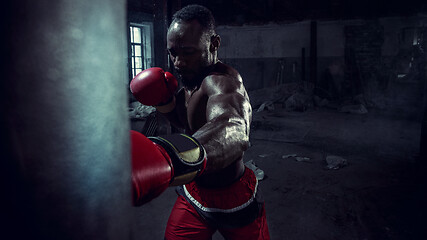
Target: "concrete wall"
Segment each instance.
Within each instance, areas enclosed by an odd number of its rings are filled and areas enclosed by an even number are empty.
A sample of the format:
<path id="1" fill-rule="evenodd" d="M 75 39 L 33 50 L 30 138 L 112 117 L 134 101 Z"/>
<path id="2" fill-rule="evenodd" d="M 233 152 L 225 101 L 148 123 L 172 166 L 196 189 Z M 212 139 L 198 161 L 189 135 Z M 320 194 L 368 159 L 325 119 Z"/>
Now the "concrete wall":
<path id="1" fill-rule="evenodd" d="M 240 27 L 232 26 L 218 26 L 217 31 L 221 37 L 221 46 L 219 50 L 219 58 L 228 63 L 236 67 L 241 73 L 244 78 L 248 89 L 256 89 L 275 85 L 279 77 L 280 82 L 281 65 L 283 65 L 283 75 L 282 82 L 286 82 L 297 81 L 301 79 L 301 67 L 302 49 L 305 48 L 306 68 L 306 76 L 308 76 L 308 61 L 310 46 L 310 21 L 305 21 L 285 25 L 271 24 L 259 26 L 244 26 Z M 343 25 L 338 22 L 320 22 L 318 25 L 318 46 L 319 70 L 326 64 L 334 59 L 343 57 L 344 53 L 344 42 Z"/>
<path id="2" fill-rule="evenodd" d="M 219 26 L 216 31 L 222 36 L 221 48 L 219 54 L 224 58 L 272 58 L 295 57 L 300 57 L 300 49 L 303 48 L 309 49 L 310 45 L 310 21 L 305 21 L 296 23 L 284 25 L 272 24 L 260 26 L 244 26 L 240 27 L 228 26 Z M 342 56 L 344 53 L 344 45 L 343 24 L 340 22 L 319 22 L 318 29 L 318 46 L 319 50 L 318 57 Z"/>
<path id="3" fill-rule="evenodd" d="M 333 65 L 339 66 L 341 74 L 346 75 L 347 81 L 361 81 L 365 83 L 348 83 L 358 86 L 351 94 L 364 93 L 379 106 L 386 107 L 387 103 L 383 98 L 396 98 L 395 94 L 385 93 L 390 90 L 390 82 L 395 82 L 397 65 L 401 64 L 400 55 L 402 51 L 402 34 L 406 29 L 426 27 L 427 16 L 403 17 L 366 20 L 317 21 L 317 79 L 321 80 L 325 72 Z M 218 26 L 217 31 L 222 39 L 219 54 L 220 59 L 238 69 L 242 75 L 247 89 L 252 90 L 266 87 L 270 87 L 282 82 L 302 81 L 302 49 L 305 48 L 305 80 L 310 74 L 309 62 L 310 44 L 310 20 L 296 23 L 284 24 L 250 25 L 238 26 Z M 418 95 L 409 102 L 419 100 L 419 94 L 414 94 L 416 87 L 406 85 L 408 95 Z M 355 56 L 350 56 L 347 50 L 355 48 Z M 350 63 L 351 58 L 357 58 L 357 62 Z M 352 71 L 359 71 L 357 77 Z M 424 79 L 415 81 L 423 83 Z M 364 89 L 359 85 L 364 85 Z M 353 68 L 350 72 L 349 67 Z M 397 89 L 401 89 L 400 85 Z"/>

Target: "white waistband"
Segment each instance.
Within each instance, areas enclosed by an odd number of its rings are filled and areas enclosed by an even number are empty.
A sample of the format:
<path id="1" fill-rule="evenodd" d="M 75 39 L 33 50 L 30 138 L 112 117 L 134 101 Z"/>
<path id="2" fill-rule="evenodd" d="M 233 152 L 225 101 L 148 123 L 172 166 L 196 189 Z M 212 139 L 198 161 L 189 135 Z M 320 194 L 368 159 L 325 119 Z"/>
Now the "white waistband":
<path id="1" fill-rule="evenodd" d="M 209 208 L 204 206 L 199 202 L 191 196 L 191 195 L 187 190 L 185 186 L 184 184 L 183 187 L 185 194 L 188 198 L 194 204 L 200 209 L 203 211 L 208 212 L 213 212 L 230 213 L 238 211 L 246 207 L 254 201 L 257 190 L 258 182 L 258 180 L 256 180 L 256 183 L 253 195 L 251 197 L 248 201 L 241 205 L 230 209 L 213 208 Z"/>

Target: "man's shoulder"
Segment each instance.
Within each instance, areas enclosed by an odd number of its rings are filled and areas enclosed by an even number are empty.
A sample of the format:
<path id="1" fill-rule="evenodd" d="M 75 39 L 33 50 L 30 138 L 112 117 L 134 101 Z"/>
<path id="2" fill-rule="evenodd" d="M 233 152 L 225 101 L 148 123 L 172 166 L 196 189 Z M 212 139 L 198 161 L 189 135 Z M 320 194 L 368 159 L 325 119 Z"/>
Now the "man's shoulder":
<path id="1" fill-rule="evenodd" d="M 217 82 L 228 81 L 232 81 L 230 82 L 237 81 L 241 83 L 242 79 L 238 71 L 232 67 L 228 65 L 221 62 L 217 62 L 214 66 L 205 79 L 214 83 Z"/>
<path id="2" fill-rule="evenodd" d="M 224 63 L 220 61 L 218 61 L 214 66 L 213 70 L 211 71 L 211 75 L 218 76 L 223 76 L 231 78 L 240 78 L 240 74 L 239 73 L 236 69 L 231 66 Z"/>
<path id="3" fill-rule="evenodd" d="M 242 83 L 239 77 L 227 74 L 221 73 L 215 73 L 208 75 L 204 80 L 202 84 L 202 88 L 206 88 L 210 89 L 215 88 L 232 88 L 239 87 Z"/>
<path id="4" fill-rule="evenodd" d="M 204 80 L 201 87 L 202 91 L 209 95 L 217 93 L 229 93 L 239 91 L 243 88 L 243 83 L 241 78 L 239 74 L 230 74 L 226 72 L 212 72 L 212 74 L 208 75 Z"/>

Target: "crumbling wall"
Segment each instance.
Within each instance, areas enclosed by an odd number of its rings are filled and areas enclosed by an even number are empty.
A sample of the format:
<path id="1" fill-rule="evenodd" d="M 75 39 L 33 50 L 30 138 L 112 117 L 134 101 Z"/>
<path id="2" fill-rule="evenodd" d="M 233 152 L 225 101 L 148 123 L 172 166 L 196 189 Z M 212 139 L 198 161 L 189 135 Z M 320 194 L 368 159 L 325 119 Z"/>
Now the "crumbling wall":
<path id="1" fill-rule="evenodd" d="M 309 21 L 287 24 L 271 24 L 255 26 L 251 25 L 237 26 L 218 26 L 217 31 L 221 37 L 221 45 L 219 49 L 219 58 L 223 61 L 235 67 L 242 75 L 248 90 L 252 90 L 279 85 L 285 83 L 307 80 L 309 75 L 310 25 Z M 331 61 L 342 58 L 344 54 L 344 36 L 342 30 L 343 26 L 330 22 L 321 22 L 318 26 L 318 69 L 324 68 Z"/>
<path id="2" fill-rule="evenodd" d="M 317 25 L 317 79 L 314 94 L 319 95 L 319 99 L 325 99 L 338 102 L 337 106 L 345 104 L 362 103 L 368 108 L 375 108 L 389 111 L 395 114 L 403 112 L 412 117 L 417 117 L 421 103 L 422 91 L 426 76 L 420 73 L 424 51 L 420 48 L 421 44 L 427 37 L 423 37 L 423 30 L 427 23 L 427 17 L 423 16 L 387 18 L 365 20 L 319 21 Z M 277 86 L 289 83 L 307 81 L 310 74 L 309 58 L 310 48 L 310 22 L 305 21 L 296 23 L 269 24 L 258 26 L 220 26 L 216 29 L 222 38 L 221 46 L 219 50 L 219 58 L 239 70 L 249 91 Z M 418 37 L 419 44 L 405 45 L 405 39 L 414 39 Z"/>

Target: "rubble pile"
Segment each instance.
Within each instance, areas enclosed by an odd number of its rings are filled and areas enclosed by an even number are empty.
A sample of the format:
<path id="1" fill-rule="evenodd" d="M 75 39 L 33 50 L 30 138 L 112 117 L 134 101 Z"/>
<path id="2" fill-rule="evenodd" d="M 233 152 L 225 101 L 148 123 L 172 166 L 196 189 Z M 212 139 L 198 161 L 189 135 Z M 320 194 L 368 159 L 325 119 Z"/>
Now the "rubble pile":
<path id="1" fill-rule="evenodd" d="M 249 92 L 250 101 L 253 109 L 258 111 L 258 112 L 266 110 L 273 110 L 276 108 L 284 108 L 290 111 L 304 111 L 312 107 L 313 107 L 313 85 L 306 82 L 302 83 L 300 82 L 296 83 L 294 82 L 292 83 L 288 83 L 282 84 L 272 87 L 254 90 Z"/>

